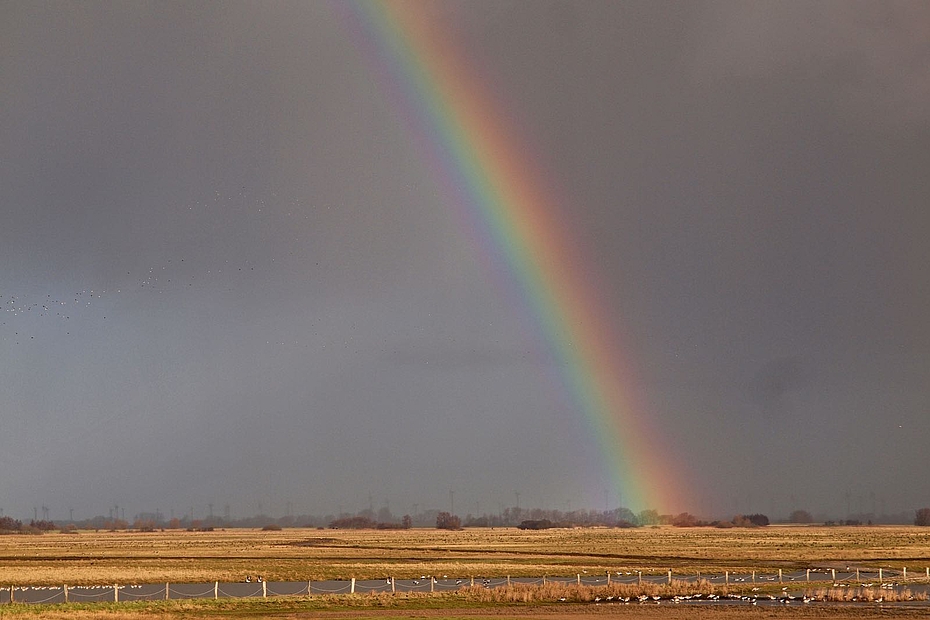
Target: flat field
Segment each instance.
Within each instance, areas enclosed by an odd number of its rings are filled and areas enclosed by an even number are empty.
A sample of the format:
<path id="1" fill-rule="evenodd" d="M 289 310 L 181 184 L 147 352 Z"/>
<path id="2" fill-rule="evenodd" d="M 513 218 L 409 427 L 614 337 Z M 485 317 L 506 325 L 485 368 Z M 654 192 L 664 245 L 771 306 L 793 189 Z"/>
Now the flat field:
<path id="1" fill-rule="evenodd" d="M 208 532 L 169 531 L 146 533 L 132 531 L 0 536 L 0 583 L 22 585 L 138 583 L 240 581 L 247 575 L 261 575 L 268 581 L 395 578 L 401 579 L 429 575 L 457 577 L 480 576 L 486 577 L 597 574 L 613 571 L 674 572 L 690 574 L 813 568 L 908 569 L 912 574 L 923 573 L 930 564 L 930 527 L 804 527 L 770 526 L 750 529 L 679 528 L 669 527 L 629 529 L 590 528 L 525 531 L 507 528 L 448 531 L 425 529 L 374 531 L 291 529 L 270 532 L 242 529 Z"/>

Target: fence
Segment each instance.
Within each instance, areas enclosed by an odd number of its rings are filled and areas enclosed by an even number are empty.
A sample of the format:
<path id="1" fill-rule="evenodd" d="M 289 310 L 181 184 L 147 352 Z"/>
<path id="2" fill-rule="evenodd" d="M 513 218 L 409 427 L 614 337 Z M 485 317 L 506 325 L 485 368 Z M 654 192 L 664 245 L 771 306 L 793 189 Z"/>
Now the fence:
<path id="1" fill-rule="evenodd" d="M 914 584 L 930 584 L 930 566 L 923 571 L 891 570 L 882 568 L 867 570 L 810 569 L 788 572 L 779 569 L 775 572 L 725 572 L 714 574 L 693 574 L 675 573 L 671 570 L 661 573 L 643 573 L 639 571 L 616 572 L 597 575 L 577 574 L 573 576 L 440 578 L 426 575 L 418 579 L 395 579 L 390 577 L 378 580 L 278 582 L 222 582 L 183 584 L 100 585 L 82 586 L 8 586 L 0 589 L 0 604 L 21 603 L 39 604 L 46 603 L 237 598 L 289 596 L 293 597 L 314 595 L 413 592 L 446 592 L 468 587 L 500 588 L 516 584 L 539 585 L 554 583 L 599 586 L 614 584 L 662 584 L 674 581 L 705 582 L 719 586 L 754 584 L 788 584 L 800 589 L 807 583 L 892 588 Z"/>

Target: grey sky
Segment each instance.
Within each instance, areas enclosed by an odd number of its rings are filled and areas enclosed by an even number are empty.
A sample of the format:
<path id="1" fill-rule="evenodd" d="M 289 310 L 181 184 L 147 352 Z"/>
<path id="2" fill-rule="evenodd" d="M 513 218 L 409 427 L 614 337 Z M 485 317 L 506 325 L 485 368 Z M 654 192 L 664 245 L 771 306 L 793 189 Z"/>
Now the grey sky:
<path id="1" fill-rule="evenodd" d="M 458 512 L 495 510 L 521 493 L 521 505 L 602 507 L 606 480 L 589 426 L 550 385 L 552 358 L 539 346 L 459 219 L 337 11 L 326 3 L 6 3 L 0 4 L 0 417 L 0 507 L 7 514 L 30 516 L 34 505 L 48 505 L 54 518 L 94 516 L 117 503 L 132 512 L 229 505 L 235 516 L 265 511 L 333 512 L 386 502 L 400 515 L 417 505 L 445 508 L 453 488 Z M 930 7 L 920 2 L 862 3 L 445 2 L 430 5 L 529 141 L 528 153 L 563 191 L 574 235 L 583 243 L 640 382 L 636 388 L 702 497 L 700 505 L 663 507 L 709 515 L 748 510 L 784 515 L 794 506 L 841 517 L 852 510 L 898 512 L 930 504 L 926 442 L 930 435 L 930 291 L 926 269 L 930 262 Z"/>

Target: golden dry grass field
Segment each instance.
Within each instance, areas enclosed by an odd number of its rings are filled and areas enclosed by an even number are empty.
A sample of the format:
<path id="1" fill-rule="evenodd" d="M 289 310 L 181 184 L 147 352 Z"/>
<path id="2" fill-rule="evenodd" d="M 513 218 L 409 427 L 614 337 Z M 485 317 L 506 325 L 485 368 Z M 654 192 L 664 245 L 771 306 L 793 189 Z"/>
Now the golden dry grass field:
<path id="1" fill-rule="evenodd" d="M 681 528 L 668 527 L 631 529 L 584 528 L 525 531 L 508 528 L 447 531 L 428 529 L 373 531 L 290 529 L 269 532 L 242 529 L 208 532 L 91 532 L 0 536 L 0 583 L 23 585 L 241 581 L 245 575 L 262 575 L 269 581 L 288 581 L 394 577 L 401 579 L 423 575 L 476 576 L 525 576 L 595 574 L 616 571 L 663 572 L 670 569 L 683 574 L 823 567 L 889 568 L 923 574 L 930 563 L 930 528 L 906 527 L 770 527 L 747 529 Z"/>
<path id="2" fill-rule="evenodd" d="M 769 573 L 782 569 L 843 567 L 880 568 L 922 574 L 930 564 L 930 528 L 902 527 L 770 527 L 753 529 L 663 528 L 621 529 L 602 528 L 529 531 L 510 529 L 371 531 L 292 529 L 268 532 L 242 529 L 208 532 L 90 532 L 0 536 L 0 584 L 31 585 L 241 581 L 245 575 L 261 574 L 270 581 L 395 577 L 401 579 L 423 575 L 476 576 L 531 576 L 634 571 L 687 575 L 756 570 Z M 927 617 L 930 611 L 926 605 L 821 605 L 786 608 L 777 607 L 611 606 L 588 604 L 553 605 L 554 598 L 535 594 L 523 601 L 518 590 L 503 600 L 476 594 L 321 596 L 259 600 L 213 600 L 53 605 L 0 605 L 0 618 L 107 618 L 111 620 L 138 620 L 156 618 L 316 618 L 333 620 L 403 618 L 490 620 L 509 617 L 573 620 L 600 617 L 652 620 L 840 620 Z"/>

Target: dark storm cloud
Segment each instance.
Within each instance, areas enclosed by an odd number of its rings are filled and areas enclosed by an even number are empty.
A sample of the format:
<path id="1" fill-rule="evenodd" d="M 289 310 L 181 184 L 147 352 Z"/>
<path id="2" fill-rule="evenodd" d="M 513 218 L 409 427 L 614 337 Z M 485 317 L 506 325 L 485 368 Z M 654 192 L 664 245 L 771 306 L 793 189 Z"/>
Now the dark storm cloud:
<path id="1" fill-rule="evenodd" d="M 559 372 L 529 319 L 498 287 L 508 282 L 477 250 L 360 51 L 329 4 L 6 3 L 0 11 L 0 208 L 0 401 L 4 429 L 0 452 L 4 468 L 30 465 L 0 485 L 0 509 L 24 515 L 35 502 L 88 517 L 117 502 L 135 510 L 230 503 L 234 513 L 283 510 L 284 501 L 319 512 L 365 507 L 369 493 L 390 498 L 393 509 L 442 504 L 455 486 L 457 503 L 512 504 L 515 489 L 535 503 L 600 505 L 605 481 L 589 428 L 558 385 Z M 723 514 L 733 509 L 781 513 L 789 505 L 845 517 L 844 487 L 880 484 L 888 511 L 910 510 L 927 497 L 921 441 L 930 435 L 928 283 L 930 168 L 930 13 L 924 3 L 804 3 L 504 2 L 421 3 L 484 78 L 533 163 L 564 199 L 560 214 L 623 340 L 633 396 L 692 471 L 703 505 L 679 508 Z M 735 472 L 722 492 L 718 472 Z"/>

